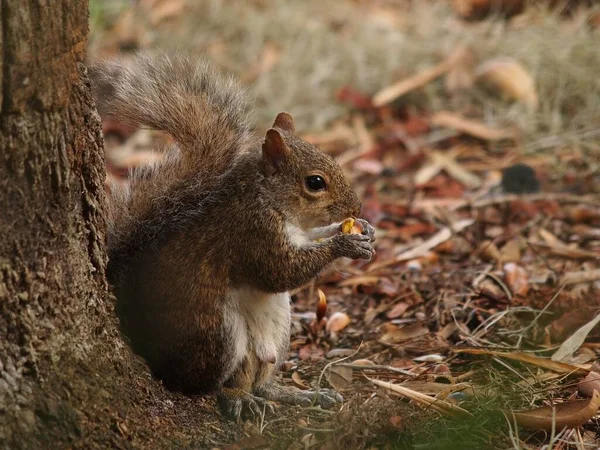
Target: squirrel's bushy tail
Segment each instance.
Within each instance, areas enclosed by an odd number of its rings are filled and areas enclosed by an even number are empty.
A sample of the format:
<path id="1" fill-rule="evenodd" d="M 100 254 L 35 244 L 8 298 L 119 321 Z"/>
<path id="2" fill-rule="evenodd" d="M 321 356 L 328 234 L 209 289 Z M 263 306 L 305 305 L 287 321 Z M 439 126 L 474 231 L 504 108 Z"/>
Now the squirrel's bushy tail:
<path id="1" fill-rule="evenodd" d="M 111 187 L 108 209 L 109 278 L 118 277 L 135 255 L 171 230 L 183 226 L 198 213 L 202 197 L 207 197 L 219 178 L 233 166 L 237 156 L 250 150 L 254 141 L 249 118 L 250 107 L 243 90 L 232 78 L 221 75 L 206 61 L 193 61 L 181 55 L 169 57 L 163 53 L 153 56 L 137 55 L 131 60 L 105 61 L 90 68 L 92 85 L 100 115 L 109 116 L 134 126 L 143 126 L 166 132 L 175 140 L 177 147 L 163 155 L 162 161 L 134 170 L 127 185 Z"/>
<path id="2" fill-rule="evenodd" d="M 252 134 L 249 116 L 250 108 L 243 90 L 232 77 L 223 76 L 206 61 L 200 60 L 193 61 L 181 55 L 170 57 L 164 54 L 153 56 L 138 54 L 131 60 L 106 61 L 92 68 L 92 83 L 95 93 L 98 109 L 101 115 L 110 115 L 131 125 L 148 127 L 166 132 L 173 137 L 182 153 L 182 157 L 193 162 L 200 161 L 205 172 L 220 173 L 231 165 L 232 159 L 247 147 Z"/>

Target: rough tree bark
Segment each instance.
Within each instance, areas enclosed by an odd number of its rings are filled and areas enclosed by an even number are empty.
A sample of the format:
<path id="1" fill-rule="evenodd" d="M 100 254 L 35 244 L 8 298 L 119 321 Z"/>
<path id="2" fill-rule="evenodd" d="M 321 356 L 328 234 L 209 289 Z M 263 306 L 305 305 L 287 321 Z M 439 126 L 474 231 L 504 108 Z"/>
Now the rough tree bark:
<path id="1" fill-rule="evenodd" d="M 166 391 L 151 378 L 144 364 L 131 353 L 119 334 L 105 276 L 106 258 L 104 239 L 104 158 L 99 118 L 94 108 L 84 63 L 88 23 L 87 0 L 0 0 L 0 327 L 0 448 L 71 448 L 204 446 L 213 439 L 204 431 L 203 420 L 215 420 L 211 400 L 186 398 Z"/>

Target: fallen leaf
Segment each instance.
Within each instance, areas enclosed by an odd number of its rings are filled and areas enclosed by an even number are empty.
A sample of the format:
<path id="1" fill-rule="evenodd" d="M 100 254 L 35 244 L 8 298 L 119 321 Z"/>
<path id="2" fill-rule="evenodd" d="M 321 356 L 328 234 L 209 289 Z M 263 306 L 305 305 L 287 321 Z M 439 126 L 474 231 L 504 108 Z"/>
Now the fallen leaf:
<path id="1" fill-rule="evenodd" d="M 270 443 L 268 439 L 263 435 L 255 435 L 251 436 L 245 437 L 232 444 L 225 447 L 224 446 L 225 450 L 250 450 L 266 448 L 270 447 Z"/>
<path id="2" fill-rule="evenodd" d="M 480 20 L 485 18 L 491 14 L 500 14 L 505 17 L 511 17 L 521 13 L 525 10 L 526 0 L 453 0 L 452 4 L 458 15 L 467 20 Z"/>
<path id="3" fill-rule="evenodd" d="M 494 58 L 483 63 L 475 70 L 476 80 L 500 96 L 510 100 L 516 100 L 521 102 L 531 109 L 536 109 L 538 105 L 538 97 L 533 77 L 526 71 L 520 63 L 513 59 L 507 58 Z"/>
<path id="4" fill-rule="evenodd" d="M 594 391 L 593 395 L 590 399 L 582 400 L 572 400 L 557 404 L 553 406 L 547 406 L 526 411 L 511 413 L 518 424 L 524 428 L 545 430 L 550 431 L 554 430 L 559 431 L 565 428 L 575 428 L 583 425 L 595 416 L 600 408 L 600 391 Z"/>
<path id="5" fill-rule="evenodd" d="M 507 242 L 501 250 L 500 253 L 500 261 L 504 263 L 515 263 L 520 261 L 521 257 L 521 253 L 520 244 L 516 238 Z"/>
<path id="6" fill-rule="evenodd" d="M 507 128 L 502 129 L 490 127 L 480 122 L 465 118 L 455 113 L 447 111 L 441 111 L 430 117 L 430 125 L 441 127 L 454 129 L 458 131 L 483 140 L 490 141 L 497 141 L 510 139 L 514 140 L 516 136 L 515 130 Z"/>
<path id="7" fill-rule="evenodd" d="M 441 355 L 437 354 L 431 354 L 427 355 L 423 355 L 418 357 L 413 358 L 414 361 L 419 362 L 429 362 L 438 363 L 442 362 L 445 358 Z"/>
<path id="8" fill-rule="evenodd" d="M 373 98 L 373 105 L 376 107 L 381 107 L 416 89 L 424 86 L 448 72 L 454 65 L 461 63 L 463 59 L 468 57 L 464 48 L 458 48 L 442 62 L 431 68 L 422 71 L 409 78 L 400 81 L 377 92 Z"/>
<path id="9" fill-rule="evenodd" d="M 487 261 L 495 262 L 500 261 L 501 254 L 498 248 L 494 242 L 490 240 L 484 240 L 479 246 L 476 252 L 481 258 L 482 260 Z"/>
<path id="10" fill-rule="evenodd" d="M 347 327 L 351 320 L 347 314 L 343 312 L 336 312 L 327 320 L 326 330 L 330 332 L 338 332 L 342 330 Z"/>
<path id="11" fill-rule="evenodd" d="M 310 389 L 303 381 L 298 373 L 299 372 L 293 372 L 291 378 L 293 382 L 296 387 L 303 390 L 307 390 Z"/>
<path id="12" fill-rule="evenodd" d="M 429 329 L 421 324 L 417 323 L 400 327 L 400 328 L 390 323 L 387 323 L 382 326 L 384 333 L 380 340 L 387 343 L 397 343 L 416 338 L 417 337 L 425 335 L 429 333 Z"/>
<path id="13" fill-rule="evenodd" d="M 403 302 L 398 302 L 400 303 L 395 304 L 393 308 L 389 311 L 387 312 L 386 317 L 390 319 L 394 319 L 401 316 L 405 313 L 409 306 L 407 303 Z"/>
<path id="14" fill-rule="evenodd" d="M 345 389 L 352 381 L 353 374 L 353 370 L 347 366 L 335 365 L 329 369 L 327 376 L 329 382 L 333 388 L 339 391 Z"/>
<path id="15" fill-rule="evenodd" d="M 475 223 L 474 219 L 464 219 L 457 222 L 453 223 L 451 227 L 446 227 L 437 232 L 436 234 L 421 244 L 413 248 L 402 253 L 398 256 L 390 261 L 372 265 L 369 269 L 369 271 L 373 271 L 396 264 L 396 263 L 413 259 L 423 256 L 430 250 L 451 238 L 455 234 L 459 233 L 464 229 Z"/>
<path id="16" fill-rule="evenodd" d="M 588 397 L 592 397 L 595 391 L 600 392 L 600 373 L 592 371 L 578 383 L 578 390 L 581 395 Z"/>
<path id="17" fill-rule="evenodd" d="M 374 365 L 376 364 L 372 361 L 367 359 L 359 359 L 354 361 L 353 360 L 352 364 L 363 366 L 369 366 Z"/>
<path id="18" fill-rule="evenodd" d="M 528 278 L 527 273 L 523 267 L 511 262 L 504 265 L 504 270 L 506 282 L 511 291 L 514 296 L 519 296 L 524 297 L 528 294 L 529 290 Z"/>
<path id="19" fill-rule="evenodd" d="M 563 285 L 567 285 L 591 282 L 595 281 L 600 280 L 600 268 L 595 270 L 588 270 L 573 272 L 569 272 L 565 273 L 561 279 L 559 284 Z"/>
<path id="20" fill-rule="evenodd" d="M 560 361 L 573 354 L 584 342 L 587 336 L 598 323 L 600 323 L 600 313 L 597 316 L 585 325 L 580 328 L 563 343 L 556 352 L 552 355 L 551 359 L 554 361 Z"/>
<path id="21" fill-rule="evenodd" d="M 323 359 L 324 355 L 324 350 L 313 343 L 309 343 L 300 348 L 299 353 L 299 358 L 302 360 L 319 360 Z"/>

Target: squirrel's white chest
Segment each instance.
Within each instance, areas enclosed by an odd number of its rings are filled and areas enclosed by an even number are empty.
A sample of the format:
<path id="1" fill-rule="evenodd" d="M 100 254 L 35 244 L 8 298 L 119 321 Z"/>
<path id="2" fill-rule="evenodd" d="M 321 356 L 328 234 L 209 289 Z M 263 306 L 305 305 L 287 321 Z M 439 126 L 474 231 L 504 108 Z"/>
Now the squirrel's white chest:
<path id="1" fill-rule="evenodd" d="M 249 352 L 254 352 L 259 361 L 266 363 L 280 363 L 285 357 L 289 344 L 290 328 L 291 322 L 290 297 L 288 293 L 270 294 L 246 288 L 231 291 L 227 300 L 230 307 L 225 309 L 224 321 L 225 333 L 229 340 L 230 346 L 234 353 L 234 365 L 236 369 Z"/>

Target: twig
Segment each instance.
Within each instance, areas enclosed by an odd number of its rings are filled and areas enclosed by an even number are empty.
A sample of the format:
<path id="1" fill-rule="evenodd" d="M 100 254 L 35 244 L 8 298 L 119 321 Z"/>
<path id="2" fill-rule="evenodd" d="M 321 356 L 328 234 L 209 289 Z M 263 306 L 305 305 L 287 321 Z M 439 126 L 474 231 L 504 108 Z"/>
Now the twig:
<path id="1" fill-rule="evenodd" d="M 371 365 L 364 365 L 349 363 L 341 363 L 340 366 L 349 368 L 361 371 L 364 370 L 384 370 L 393 372 L 398 373 L 412 377 L 415 377 L 419 375 L 403 369 L 397 368 L 385 365 L 379 365 L 375 364 Z"/>

